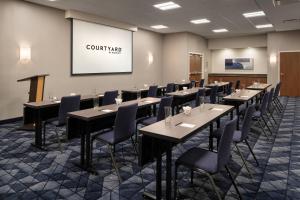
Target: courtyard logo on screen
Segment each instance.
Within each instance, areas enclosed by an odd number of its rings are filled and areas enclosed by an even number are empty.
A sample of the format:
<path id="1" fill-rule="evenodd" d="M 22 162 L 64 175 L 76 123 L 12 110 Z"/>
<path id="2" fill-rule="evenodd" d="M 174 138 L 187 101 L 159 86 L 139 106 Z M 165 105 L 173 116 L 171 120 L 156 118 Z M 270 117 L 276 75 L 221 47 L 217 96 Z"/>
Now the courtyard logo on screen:
<path id="1" fill-rule="evenodd" d="M 101 51 L 108 52 L 110 54 L 121 54 L 122 52 L 122 48 L 120 47 L 113 47 L 109 46 L 95 45 L 87 44 L 86 47 L 87 50 L 97 51 Z"/>

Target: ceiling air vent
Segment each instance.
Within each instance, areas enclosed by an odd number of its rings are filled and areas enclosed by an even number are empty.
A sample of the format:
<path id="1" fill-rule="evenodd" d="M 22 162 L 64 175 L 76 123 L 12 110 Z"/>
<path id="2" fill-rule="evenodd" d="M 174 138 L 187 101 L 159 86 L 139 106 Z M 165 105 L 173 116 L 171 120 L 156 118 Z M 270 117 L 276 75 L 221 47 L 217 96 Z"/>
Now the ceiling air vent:
<path id="1" fill-rule="evenodd" d="M 284 23 L 300 23 L 300 18 L 296 19 L 298 18 L 294 19 L 288 19 L 281 21 Z"/>
<path id="2" fill-rule="evenodd" d="M 300 3 L 300 0 L 273 0 L 273 4 L 275 8 L 276 7 L 286 5 L 298 3 Z"/>

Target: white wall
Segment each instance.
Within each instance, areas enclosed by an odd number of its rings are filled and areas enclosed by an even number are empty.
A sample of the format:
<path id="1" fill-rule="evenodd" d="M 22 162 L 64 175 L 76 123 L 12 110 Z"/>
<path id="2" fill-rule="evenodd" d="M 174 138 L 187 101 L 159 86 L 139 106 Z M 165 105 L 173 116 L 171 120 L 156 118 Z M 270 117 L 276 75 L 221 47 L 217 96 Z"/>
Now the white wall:
<path id="1" fill-rule="evenodd" d="M 45 93 L 45 99 L 51 94 L 59 97 L 74 92 L 82 94 L 90 94 L 95 87 L 99 92 L 111 89 L 117 89 L 130 88 L 136 85 L 142 86 L 145 83 L 162 83 L 162 50 L 163 38 L 161 34 L 143 30 L 134 33 L 133 38 L 133 74 L 78 76 L 74 77 L 70 76 L 70 49 L 71 45 L 70 41 L 71 29 L 69 20 L 65 19 L 65 12 L 60 10 L 54 9 L 33 4 L 22 1 L 10 0 L 0 0 L 0 93 L 1 97 L 0 102 L 0 120 L 22 116 L 23 103 L 28 100 L 29 82 L 16 83 L 17 79 L 32 75 L 49 72 L 50 76 L 46 78 Z M 19 63 L 19 47 L 23 44 L 31 46 L 32 52 L 32 61 L 27 64 L 23 64 Z M 148 54 L 153 54 L 153 63 L 149 64 Z"/>
<path id="2" fill-rule="evenodd" d="M 163 79 L 164 83 L 180 81 L 184 79 L 189 80 L 189 52 L 200 53 L 204 56 L 204 67 L 207 69 L 209 65 L 210 56 L 210 52 L 207 48 L 207 40 L 202 37 L 201 36 L 189 33 L 176 33 L 164 35 L 163 46 Z M 206 72 L 204 69 L 204 77 L 208 77 Z"/>
<path id="3" fill-rule="evenodd" d="M 297 31 L 293 31 L 279 32 L 269 33 L 267 39 L 268 49 L 268 56 L 269 58 L 272 54 L 273 55 L 277 57 L 277 62 L 271 64 L 268 58 L 268 62 L 269 66 L 268 71 L 268 82 L 273 84 L 277 83 L 280 79 L 279 74 L 280 69 L 279 64 L 280 60 L 279 59 L 279 53 L 282 51 L 300 51 L 300 32 L 298 29 Z"/>
<path id="4" fill-rule="evenodd" d="M 211 73 L 225 73 L 236 74 L 236 73 L 240 74 L 244 73 L 245 74 L 267 74 L 268 70 L 267 48 L 245 48 L 241 49 L 230 49 L 212 50 L 211 53 Z M 225 70 L 225 58 L 254 58 L 254 69 L 252 70 Z"/>

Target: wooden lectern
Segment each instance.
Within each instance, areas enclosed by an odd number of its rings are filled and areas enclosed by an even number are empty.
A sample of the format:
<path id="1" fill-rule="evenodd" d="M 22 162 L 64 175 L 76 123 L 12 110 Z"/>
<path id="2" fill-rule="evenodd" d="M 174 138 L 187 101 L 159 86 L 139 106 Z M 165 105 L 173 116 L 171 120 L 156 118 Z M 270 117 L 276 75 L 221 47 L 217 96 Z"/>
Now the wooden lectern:
<path id="1" fill-rule="evenodd" d="M 37 75 L 25 78 L 16 81 L 20 82 L 25 81 L 29 81 L 30 79 L 30 85 L 29 98 L 29 102 L 38 102 L 43 101 L 44 92 L 45 78 L 47 76 L 49 76 L 49 74 L 44 74 L 40 75 Z"/>

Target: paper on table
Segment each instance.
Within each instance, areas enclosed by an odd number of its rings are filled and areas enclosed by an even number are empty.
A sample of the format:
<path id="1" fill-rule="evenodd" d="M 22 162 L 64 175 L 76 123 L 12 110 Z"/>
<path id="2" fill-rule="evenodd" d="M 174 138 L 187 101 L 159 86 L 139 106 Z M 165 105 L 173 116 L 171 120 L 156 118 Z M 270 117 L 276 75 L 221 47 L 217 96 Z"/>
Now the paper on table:
<path id="1" fill-rule="evenodd" d="M 148 100 L 143 101 L 146 103 L 152 103 L 152 101 Z"/>
<path id="2" fill-rule="evenodd" d="M 114 110 L 106 109 L 102 109 L 104 110 L 100 110 L 100 111 L 108 113 L 108 112 L 112 112 Z"/>
<path id="3" fill-rule="evenodd" d="M 179 125 L 179 126 L 187 128 L 193 128 L 196 126 L 194 124 L 182 123 L 180 124 Z"/>
<path id="4" fill-rule="evenodd" d="M 223 111 L 223 109 L 221 108 L 213 108 L 210 110 L 219 111 Z"/>
<path id="5" fill-rule="evenodd" d="M 100 94 L 97 96 L 101 97 L 105 95 L 104 94 Z"/>
<path id="6" fill-rule="evenodd" d="M 243 98 L 248 98 L 250 96 L 240 96 Z"/>
<path id="7" fill-rule="evenodd" d="M 53 102 L 57 103 L 60 103 L 62 101 L 59 100 L 57 100 Z"/>

